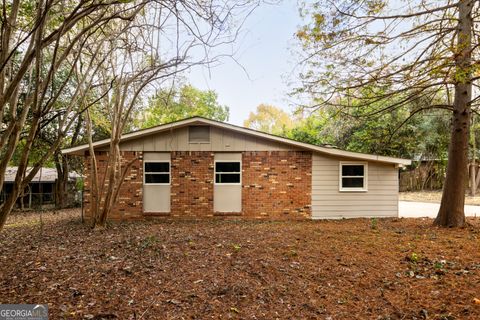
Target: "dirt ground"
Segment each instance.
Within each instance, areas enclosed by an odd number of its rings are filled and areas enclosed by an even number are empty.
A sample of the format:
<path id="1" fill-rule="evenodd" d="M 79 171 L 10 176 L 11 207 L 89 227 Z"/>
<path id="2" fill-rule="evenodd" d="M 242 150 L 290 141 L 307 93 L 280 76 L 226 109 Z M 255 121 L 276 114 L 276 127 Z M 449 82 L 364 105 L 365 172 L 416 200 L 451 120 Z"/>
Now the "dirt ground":
<path id="1" fill-rule="evenodd" d="M 409 201 L 432 202 L 440 203 L 442 194 L 441 190 L 436 191 L 426 191 L 404 192 L 400 192 L 399 197 L 400 200 Z M 480 205 L 480 193 L 474 197 L 470 196 L 470 194 L 466 194 L 465 199 L 465 205 Z"/>
<path id="2" fill-rule="evenodd" d="M 433 228 L 429 219 L 395 219 L 377 220 L 363 219 L 330 221 L 272 222 L 225 220 L 177 221 L 161 220 L 110 225 L 107 230 L 94 231 L 79 223 L 79 210 L 69 210 L 59 213 L 44 213 L 40 224 L 38 213 L 11 217 L 5 229 L 0 232 L 0 303 L 49 303 L 50 319 L 358 319 L 480 319 L 480 305 L 474 301 L 480 297 L 480 220 L 470 220 L 470 227 L 461 230 Z"/>

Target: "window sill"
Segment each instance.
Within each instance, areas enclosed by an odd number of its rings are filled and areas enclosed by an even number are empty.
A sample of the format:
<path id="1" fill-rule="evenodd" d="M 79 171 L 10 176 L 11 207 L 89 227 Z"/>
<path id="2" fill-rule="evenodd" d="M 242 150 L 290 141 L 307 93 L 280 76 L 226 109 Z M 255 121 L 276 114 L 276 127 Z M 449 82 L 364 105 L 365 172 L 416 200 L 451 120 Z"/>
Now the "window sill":
<path id="1" fill-rule="evenodd" d="M 368 189 L 350 188 L 343 188 L 339 189 L 339 192 L 357 192 L 364 193 L 368 192 Z"/>

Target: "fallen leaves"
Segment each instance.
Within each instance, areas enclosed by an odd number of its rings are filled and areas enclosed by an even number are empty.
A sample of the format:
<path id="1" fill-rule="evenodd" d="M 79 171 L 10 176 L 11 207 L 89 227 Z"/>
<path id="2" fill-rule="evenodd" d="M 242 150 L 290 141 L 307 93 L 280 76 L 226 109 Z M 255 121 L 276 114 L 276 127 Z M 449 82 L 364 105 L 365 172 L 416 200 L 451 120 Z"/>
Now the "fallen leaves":
<path id="1" fill-rule="evenodd" d="M 155 319 L 208 318 L 285 319 L 294 317 L 300 319 L 425 319 L 480 319 L 480 301 L 477 297 L 480 290 L 480 254 L 477 244 L 479 221 L 471 220 L 472 228 L 460 230 L 440 230 L 430 227 L 431 220 L 400 219 L 378 220 L 373 231 L 369 219 L 308 222 L 265 222 L 218 220 L 183 221 L 165 220 L 116 224 L 105 230 L 94 232 L 78 222 L 78 211 L 68 211 L 56 215 L 43 214 L 48 226 L 41 235 L 36 223 L 27 223 L 16 217 L 16 224 L 0 233 L 0 303 L 49 303 L 51 318 L 96 319 Z"/>

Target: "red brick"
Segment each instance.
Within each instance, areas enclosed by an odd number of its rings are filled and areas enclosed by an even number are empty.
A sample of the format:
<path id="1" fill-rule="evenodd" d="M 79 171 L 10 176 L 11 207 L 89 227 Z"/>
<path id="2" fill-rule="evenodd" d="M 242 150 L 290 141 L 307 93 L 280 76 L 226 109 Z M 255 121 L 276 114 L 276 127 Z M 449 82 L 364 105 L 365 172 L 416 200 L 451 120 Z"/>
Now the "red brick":
<path id="1" fill-rule="evenodd" d="M 312 157 L 311 152 L 297 151 L 254 151 L 242 153 L 242 216 L 250 218 L 285 219 L 304 219 L 311 217 L 311 177 Z M 171 152 L 171 216 L 188 217 L 205 217 L 214 215 L 213 204 L 214 152 Z M 126 151 L 122 153 L 122 167 L 131 160 L 136 159 L 130 168 L 121 187 L 118 199 L 109 218 L 113 220 L 139 219 L 144 218 L 142 205 L 143 167 L 142 152 L 130 152 Z M 84 201 L 85 214 L 87 218 L 91 216 L 90 197 L 91 180 L 90 175 L 90 160 L 88 156 L 84 159 L 86 163 Z M 100 181 L 103 180 L 108 162 L 108 153 L 98 151 L 97 160 Z"/>

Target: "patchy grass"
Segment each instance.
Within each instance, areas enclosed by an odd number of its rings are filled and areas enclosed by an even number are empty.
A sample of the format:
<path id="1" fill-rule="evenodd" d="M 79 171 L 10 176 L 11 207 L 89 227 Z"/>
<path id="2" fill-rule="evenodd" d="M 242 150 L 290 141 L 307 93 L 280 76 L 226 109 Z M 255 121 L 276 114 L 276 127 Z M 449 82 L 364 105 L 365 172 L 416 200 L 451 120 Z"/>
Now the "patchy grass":
<path id="1" fill-rule="evenodd" d="M 479 248 L 480 220 L 469 220 L 471 227 L 459 230 L 434 228 L 430 219 L 361 219 L 337 221 L 273 222 L 222 220 L 180 221 L 164 220 L 116 224 L 104 231 L 93 231 L 80 223 L 78 209 L 58 213 L 43 213 L 43 225 L 38 223 L 38 215 L 31 214 L 26 217 L 12 217 L 7 227 L 0 234 L 0 303 L 48 303 L 52 319 L 66 318 L 81 319 L 380 319 L 480 319 L 480 305 L 473 300 L 480 297 L 480 252 Z"/>
<path id="2" fill-rule="evenodd" d="M 431 202 L 440 203 L 442 194 L 441 190 L 436 191 L 426 191 L 404 192 L 400 192 L 399 196 L 399 200 L 410 201 Z M 465 202 L 466 205 L 480 205 L 480 192 L 477 196 L 473 197 L 466 193 Z"/>

